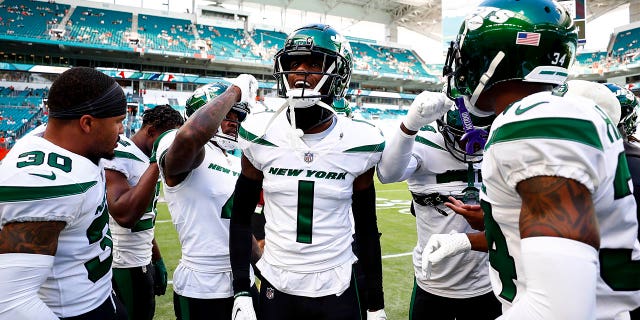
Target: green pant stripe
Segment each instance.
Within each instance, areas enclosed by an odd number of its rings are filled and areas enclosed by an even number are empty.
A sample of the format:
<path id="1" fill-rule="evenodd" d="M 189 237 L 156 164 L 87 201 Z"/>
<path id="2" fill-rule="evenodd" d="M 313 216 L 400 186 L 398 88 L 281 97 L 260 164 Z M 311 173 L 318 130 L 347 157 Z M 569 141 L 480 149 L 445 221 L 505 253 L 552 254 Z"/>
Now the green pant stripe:
<path id="1" fill-rule="evenodd" d="M 355 287 L 355 292 L 359 308 L 358 309 L 360 310 L 361 303 L 359 293 L 360 292 L 357 281 L 356 273 L 353 267 L 352 268 L 352 277 Z M 360 320 L 363 320 L 361 312 L 358 312 L 360 316 Z"/>
<path id="2" fill-rule="evenodd" d="M 133 316 L 134 296 L 134 288 L 132 287 L 132 283 L 131 269 L 113 269 L 113 280 L 116 282 L 118 290 L 117 294 L 118 294 L 120 299 L 126 307 L 129 317 Z"/>
<path id="3" fill-rule="evenodd" d="M 417 282 L 415 276 L 414 279 L 414 283 L 411 298 L 410 302 L 409 315 L 409 320 L 413 320 L 413 314 L 415 299 L 416 294 L 417 290 Z"/>
<path id="4" fill-rule="evenodd" d="M 190 309 L 189 302 L 188 298 L 187 298 L 180 295 L 178 297 L 179 300 L 180 310 L 182 320 L 190 320 Z"/>

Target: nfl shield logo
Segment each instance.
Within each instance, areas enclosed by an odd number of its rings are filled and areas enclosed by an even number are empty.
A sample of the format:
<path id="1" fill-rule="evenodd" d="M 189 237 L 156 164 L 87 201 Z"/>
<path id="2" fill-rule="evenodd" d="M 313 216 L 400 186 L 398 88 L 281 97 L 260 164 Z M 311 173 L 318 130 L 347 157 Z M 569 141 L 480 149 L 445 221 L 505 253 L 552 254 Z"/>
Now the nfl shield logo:
<path id="1" fill-rule="evenodd" d="M 270 287 L 267 287 L 266 292 L 266 298 L 271 299 L 275 298 L 274 297 L 274 289 Z"/>
<path id="2" fill-rule="evenodd" d="M 306 163 L 310 163 L 312 162 L 314 157 L 313 153 L 309 152 L 306 152 L 304 155 L 304 160 Z"/>

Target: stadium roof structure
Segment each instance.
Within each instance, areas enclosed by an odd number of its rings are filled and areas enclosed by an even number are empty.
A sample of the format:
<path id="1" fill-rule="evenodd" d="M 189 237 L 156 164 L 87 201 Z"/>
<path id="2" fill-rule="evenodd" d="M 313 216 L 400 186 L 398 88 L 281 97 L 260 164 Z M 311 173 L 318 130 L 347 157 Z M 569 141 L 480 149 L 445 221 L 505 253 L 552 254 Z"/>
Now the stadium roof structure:
<path id="1" fill-rule="evenodd" d="M 231 4 L 237 4 L 245 2 L 249 2 L 280 7 L 344 17 L 352 19 L 379 23 L 387 25 L 394 24 L 424 35 L 435 40 L 442 40 L 441 22 L 442 0 L 319 0 L 313 1 L 299 0 L 206 0 L 203 2 L 215 5 L 224 3 Z M 628 4 L 632 0 L 605 0 L 587 1 L 587 20 L 592 20 L 622 5 Z M 445 0 L 462 5 L 468 5 L 465 0 Z"/>

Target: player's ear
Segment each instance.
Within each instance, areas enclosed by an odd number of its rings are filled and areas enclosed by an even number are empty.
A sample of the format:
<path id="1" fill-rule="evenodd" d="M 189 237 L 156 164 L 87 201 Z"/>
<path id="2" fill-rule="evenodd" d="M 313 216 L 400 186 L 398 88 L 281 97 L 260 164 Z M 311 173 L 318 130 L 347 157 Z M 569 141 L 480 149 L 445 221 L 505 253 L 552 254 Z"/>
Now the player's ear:
<path id="1" fill-rule="evenodd" d="M 84 133 L 90 133 L 93 128 L 96 124 L 96 119 L 90 115 L 82 115 L 78 121 L 79 125 L 81 129 Z"/>

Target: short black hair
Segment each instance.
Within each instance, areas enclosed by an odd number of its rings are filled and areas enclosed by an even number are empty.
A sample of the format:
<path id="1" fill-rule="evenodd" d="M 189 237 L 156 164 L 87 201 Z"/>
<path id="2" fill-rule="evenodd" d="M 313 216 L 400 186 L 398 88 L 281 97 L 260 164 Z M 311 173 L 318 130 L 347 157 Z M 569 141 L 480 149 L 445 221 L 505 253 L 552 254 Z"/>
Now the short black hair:
<path id="1" fill-rule="evenodd" d="M 64 111 L 101 96 L 109 89 L 110 89 L 116 81 L 103 73 L 92 68 L 84 67 L 73 67 L 62 73 L 52 84 L 49 90 L 47 105 L 48 103 L 48 108 L 51 112 Z"/>
<path id="2" fill-rule="evenodd" d="M 180 126 L 184 123 L 184 119 L 180 113 L 169 105 L 165 104 L 166 105 L 158 105 L 153 108 L 145 110 L 142 117 L 143 121 L 142 126 L 149 125 L 161 131 L 165 131 L 171 129 L 173 129 Z"/>

